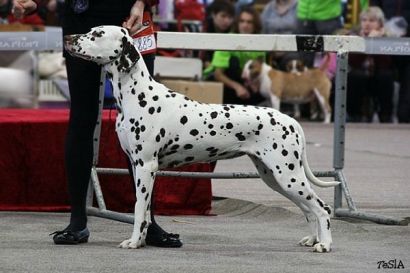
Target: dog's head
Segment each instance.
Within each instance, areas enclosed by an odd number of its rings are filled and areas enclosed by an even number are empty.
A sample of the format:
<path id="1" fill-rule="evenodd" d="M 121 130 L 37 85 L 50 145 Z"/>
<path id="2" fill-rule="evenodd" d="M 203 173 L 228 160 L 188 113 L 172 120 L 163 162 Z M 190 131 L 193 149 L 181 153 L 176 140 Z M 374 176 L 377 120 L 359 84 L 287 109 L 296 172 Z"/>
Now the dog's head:
<path id="1" fill-rule="evenodd" d="M 69 35 L 64 36 L 64 45 L 66 50 L 73 56 L 82 58 L 86 60 L 92 61 L 98 64 L 103 65 L 114 62 L 119 72 L 127 72 L 137 63 L 141 56 L 137 49 L 134 45 L 132 37 L 128 34 L 128 30 L 124 28 L 115 26 L 99 26 L 91 29 L 88 33 Z"/>
<path id="2" fill-rule="evenodd" d="M 250 82 L 254 81 L 259 78 L 259 77 L 261 74 L 263 69 L 264 61 L 262 58 L 256 58 L 258 59 L 249 60 L 245 65 L 242 72 L 242 78 L 246 81 L 250 81 Z"/>
<path id="3" fill-rule="evenodd" d="M 292 59 L 286 63 L 286 71 L 292 73 L 299 74 L 300 72 L 304 72 L 307 68 L 304 64 L 302 60 L 296 59 Z"/>

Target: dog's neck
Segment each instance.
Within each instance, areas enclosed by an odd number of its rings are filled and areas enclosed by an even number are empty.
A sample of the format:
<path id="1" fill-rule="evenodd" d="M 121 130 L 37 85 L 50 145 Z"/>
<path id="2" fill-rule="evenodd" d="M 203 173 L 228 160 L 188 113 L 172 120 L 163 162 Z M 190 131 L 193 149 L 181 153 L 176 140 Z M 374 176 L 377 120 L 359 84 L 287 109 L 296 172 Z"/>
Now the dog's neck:
<path id="1" fill-rule="evenodd" d="M 150 84 L 154 84 L 156 83 L 149 73 L 145 63 L 141 55 L 140 56 L 139 60 L 129 69 L 126 72 L 120 71 L 119 72 L 118 65 L 114 62 L 105 65 L 104 67 L 111 82 L 113 87 L 113 95 L 116 100 L 117 106 L 119 113 L 126 111 L 128 103 L 133 103 L 133 107 L 139 104 L 135 104 L 135 100 L 140 98 L 140 94 L 144 93 L 146 94 L 150 92 Z"/>

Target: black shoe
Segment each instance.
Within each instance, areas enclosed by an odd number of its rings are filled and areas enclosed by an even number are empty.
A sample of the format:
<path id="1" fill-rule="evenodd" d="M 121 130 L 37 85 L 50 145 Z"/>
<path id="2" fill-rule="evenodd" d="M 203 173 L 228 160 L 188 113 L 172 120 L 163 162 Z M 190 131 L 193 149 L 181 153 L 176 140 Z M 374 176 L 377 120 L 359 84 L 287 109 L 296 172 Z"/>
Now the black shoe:
<path id="1" fill-rule="evenodd" d="M 68 227 L 62 231 L 57 231 L 50 234 L 50 236 L 53 235 L 53 240 L 55 244 L 70 245 L 74 245 L 82 243 L 87 243 L 90 233 L 88 229 L 89 228 L 86 228 L 80 231 L 71 231 L 69 227 Z"/>
<path id="2" fill-rule="evenodd" d="M 182 246 L 183 244 L 181 240 L 180 241 L 179 236 L 178 234 L 166 233 L 162 233 L 152 234 L 148 233 L 145 240 L 147 245 L 151 246 L 167 248 L 178 248 Z"/>

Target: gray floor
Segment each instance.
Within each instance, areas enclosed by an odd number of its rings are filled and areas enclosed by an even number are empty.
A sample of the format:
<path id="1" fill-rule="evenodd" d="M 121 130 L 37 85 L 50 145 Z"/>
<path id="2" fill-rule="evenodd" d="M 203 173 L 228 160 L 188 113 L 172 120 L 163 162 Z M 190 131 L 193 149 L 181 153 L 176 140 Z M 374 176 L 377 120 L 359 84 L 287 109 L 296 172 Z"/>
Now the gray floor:
<path id="1" fill-rule="evenodd" d="M 325 254 L 312 253 L 310 248 L 297 246 L 297 241 L 308 233 L 308 228 L 301 213 L 288 200 L 273 192 L 258 179 L 241 180 L 213 180 L 213 196 L 223 197 L 213 201 L 213 213 L 218 216 L 156 217 L 162 226 L 168 230 L 180 233 L 185 243 L 182 249 L 164 249 L 149 247 L 137 250 L 116 249 L 117 244 L 130 235 L 133 226 L 90 216 L 89 227 L 92 233 L 89 243 L 81 246 L 54 246 L 48 233 L 65 226 L 68 220 L 68 214 L 0 212 L 0 272 L 195 272 L 399 272 L 410 272 L 410 226 L 386 226 L 353 219 L 332 219 L 333 252 Z M 370 124 L 347 125 L 345 173 L 352 196 L 360 210 L 410 220 L 410 126 Z M 303 123 L 308 143 L 308 159 L 313 170 L 331 170 L 333 138 L 331 125 Z M 234 160 L 218 162 L 216 171 L 254 171 L 253 166 L 245 156 Z M 320 196 L 332 205 L 333 189 L 319 189 L 315 187 Z M 380 261 L 396 260 L 396 265 L 404 265 L 396 270 L 384 269 Z"/>

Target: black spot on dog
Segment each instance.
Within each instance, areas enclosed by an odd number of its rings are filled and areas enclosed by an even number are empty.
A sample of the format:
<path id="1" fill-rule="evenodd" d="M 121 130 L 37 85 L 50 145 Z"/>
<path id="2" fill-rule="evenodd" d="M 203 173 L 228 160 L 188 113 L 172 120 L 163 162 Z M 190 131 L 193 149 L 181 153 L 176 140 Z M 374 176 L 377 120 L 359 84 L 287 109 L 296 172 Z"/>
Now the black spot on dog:
<path id="1" fill-rule="evenodd" d="M 139 103 L 139 104 L 141 107 L 145 107 L 147 104 L 148 103 L 144 100 L 141 100 Z"/>
<path id="2" fill-rule="evenodd" d="M 331 220 L 327 219 L 327 229 L 330 230 L 330 221 Z"/>
<path id="3" fill-rule="evenodd" d="M 299 159 L 299 155 L 297 151 L 294 151 L 294 156 L 295 154 L 296 159 Z"/>
<path id="4" fill-rule="evenodd" d="M 169 149 L 173 150 L 177 150 L 180 146 L 177 144 L 174 145 Z"/>
<path id="5" fill-rule="evenodd" d="M 275 149 L 276 150 L 278 146 L 277 143 L 273 143 L 273 147 L 272 145 L 273 149 Z"/>
<path id="6" fill-rule="evenodd" d="M 276 120 L 272 117 L 270 121 L 270 122 L 272 125 L 276 125 L 277 124 Z"/>
<path id="7" fill-rule="evenodd" d="M 299 193 L 298 191 L 299 195 L 303 195 L 303 191 L 299 191 Z"/>
<path id="8" fill-rule="evenodd" d="M 144 229 L 147 224 L 146 220 L 145 222 L 144 220 L 141 224 L 140 229 L 140 233 L 142 233 Z"/>
<path id="9" fill-rule="evenodd" d="M 188 119 L 186 116 L 184 116 L 180 119 L 180 123 L 184 125 L 187 123 Z"/>
<path id="10" fill-rule="evenodd" d="M 294 167 L 294 163 L 293 165 L 292 163 L 288 165 L 288 168 L 291 170 L 293 170 L 295 166 Z"/>
<path id="11" fill-rule="evenodd" d="M 197 136 L 199 133 L 200 132 L 196 129 L 194 129 L 190 131 L 190 134 L 193 136 Z"/>
<path id="12" fill-rule="evenodd" d="M 163 138 L 165 135 L 165 130 L 166 129 L 162 128 L 160 130 L 160 134 Z"/>
<path id="13" fill-rule="evenodd" d="M 215 111 L 210 114 L 210 115 L 212 119 L 215 119 L 218 115 L 219 114 Z"/>
<path id="14" fill-rule="evenodd" d="M 187 150 L 194 148 L 192 147 L 194 146 L 190 144 L 186 144 L 185 146 L 184 144 L 184 149 Z"/>
<path id="15" fill-rule="evenodd" d="M 229 122 L 226 124 L 226 128 L 228 129 L 232 129 L 233 128 L 233 124 Z"/>
<path id="16" fill-rule="evenodd" d="M 153 114 L 155 112 L 155 108 L 154 107 L 150 107 L 148 110 L 149 114 Z"/>
<path id="17" fill-rule="evenodd" d="M 287 156 L 288 155 L 288 151 L 284 149 L 283 151 L 282 149 L 282 154 L 283 156 Z"/>
<path id="18" fill-rule="evenodd" d="M 246 140 L 245 136 L 243 136 L 242 132 L 240 133 L 235 134 L 235 135 L 239 141 L 245 141 Z"/>
<path id="19" fill-rule="evenodd" d="M 187 162 L 189 162 L 194 160 L 194 157 L 186 157 L 185 160 Z"/>

